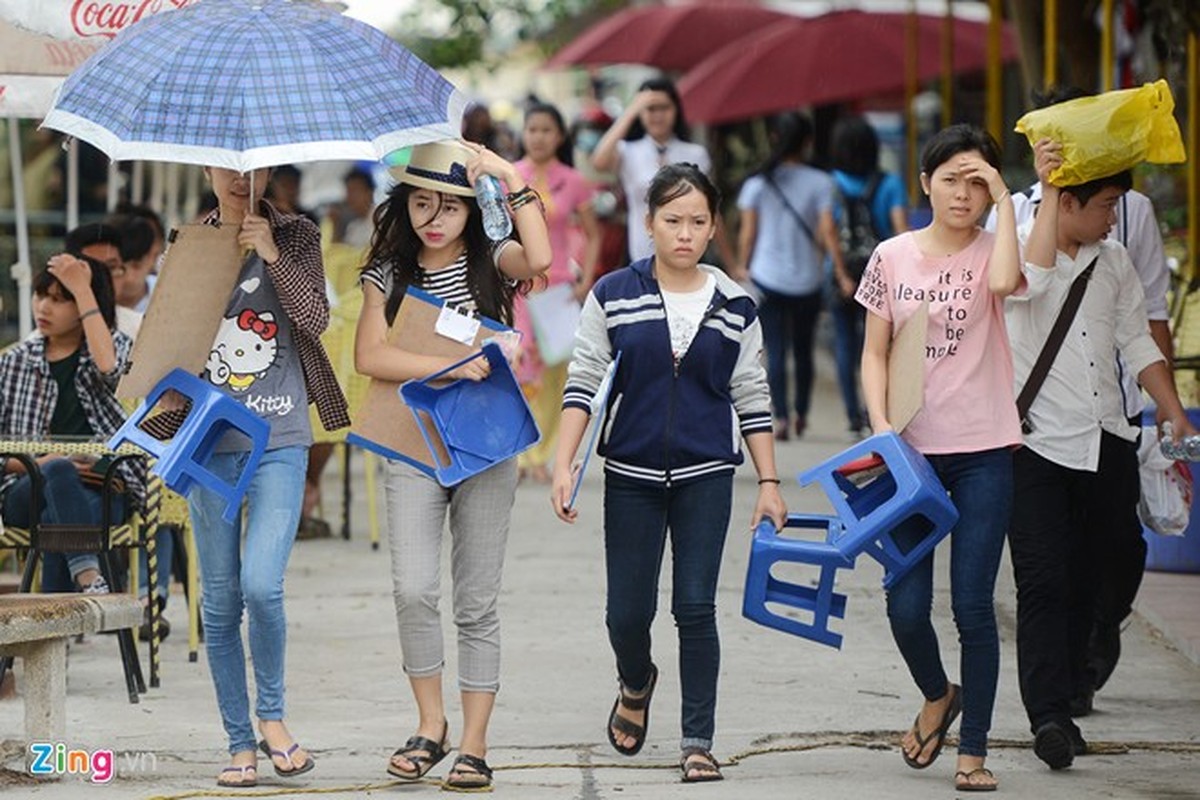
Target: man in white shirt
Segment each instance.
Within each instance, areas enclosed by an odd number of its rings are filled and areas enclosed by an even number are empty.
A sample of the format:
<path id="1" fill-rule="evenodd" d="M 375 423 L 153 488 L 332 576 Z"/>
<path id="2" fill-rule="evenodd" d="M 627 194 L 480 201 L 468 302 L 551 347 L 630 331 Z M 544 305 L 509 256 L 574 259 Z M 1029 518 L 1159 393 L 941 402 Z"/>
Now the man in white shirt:
<path id="1" fill-rule="evenodd" d="M 1085 660 L 1098 587 L 1098 556 L 1127 534 L 1125 517 L 1139 485 L 1135 461 L 1128 459 L 1140 429 L 1129 424 L 1112 354 L 1117 351 L 1157 403 L 1159 423 L 1170 419 L 1177 431 L 1192 432 L 1168 367 L 1149 332 L 1142 289 L 1123 246 L 1105 238 L 1115 222 L 1118 203 L 1132 183 L 1128 172 L 1060 190 L 1044 179 L 1061 161 L 1059 144 L 1043 141 L 1034 146 L 1043 199 L 1031 229 L 1024 229 L 1025 290 L 1006 300 L 1006 318 L 1013 351 L 1016 388 L 1023 387 L 1075 279 L 1091 267 L 1082 301 L 1046 379 L 1025 416 L 1031 427 L 1014 458 L 1015 500 L 1010 542 L 1018 595 L 1018 665 L 1022 697 L 1035 737 L 1034 752 L 1053 769 L 1063 769 L 1086 750 L 1086 743 L 1070 715 L 1071 700 L 1086 680 Z"/>
<path id="2" fill-rule="evenodd" d="M 1089 648 L 1087 665 L 1089 676 L 1072 702 L 1072 716 L 1084 716 L 1091 712 L 1093 694 L 1103 686 L 1115 668 L 1120 655 L 1120 625 L 1130 613 L 1143 576 L 1147 550 L 1142 524 L 1136 510 L 1138 495 L 1133 493 L 1131 506 L 1121 514 L 1126 521 L 1126 534 L 1098 556 L 1099 594 Z M 1125 247 L 1143 290 L 1150 333 L 1170 368 L 1174 355 L 1167 296 L 1170 285 L 1170 275 L 1164 254 L 1162 239 L 1152 204 L 1148 197 L 1132 189 L 1122 196 L 1115 209 L 1116 223 L 1107 236 Z M 1132 425 L 1139 426 L 1145 404 L 1136 373 L 1118 357 L 1113 360 L 1122 391 L 1125 413 Z M 1042 198 L 1040 182 L 1012 197 L 1018 228 L 1031 223 Z M 1125 455 L 1133 465 L 1137 463 L 1136 449 Z M 995 211 L 988 218 L 988 230 L 994 230 Z"/>

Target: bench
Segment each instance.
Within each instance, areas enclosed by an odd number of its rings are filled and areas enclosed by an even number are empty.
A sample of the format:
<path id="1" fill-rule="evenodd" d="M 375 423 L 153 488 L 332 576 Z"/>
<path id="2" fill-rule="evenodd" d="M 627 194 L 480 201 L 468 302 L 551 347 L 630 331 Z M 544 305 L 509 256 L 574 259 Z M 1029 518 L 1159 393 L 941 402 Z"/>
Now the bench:
<path id="1" fill-rule="evenodd" d="M 65 731 L 66 661 L 67 638 L 76 635 L 135 627 L 142 622 L 143 608 L 139 599 L 127 594 L 90 595 L 68 594 L 0 594 L 0 655 L 22 657 L 24 664 L 25 735 L 27 742 L 63 742 Z"/>

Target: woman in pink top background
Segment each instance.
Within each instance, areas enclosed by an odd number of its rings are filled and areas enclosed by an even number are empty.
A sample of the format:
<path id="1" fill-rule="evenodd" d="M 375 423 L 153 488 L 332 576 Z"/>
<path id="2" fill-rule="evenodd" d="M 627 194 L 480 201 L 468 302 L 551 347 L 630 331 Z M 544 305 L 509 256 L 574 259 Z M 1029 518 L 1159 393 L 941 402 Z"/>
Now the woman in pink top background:
<path id="1" fill-rule="evenodd" d="M 873 432 L 893 430 L 886 413 L 888 352 L 894 335 L 923 304 L 929 304 L 923 405 L 901 436 L 928 458 L 961 515 L 951 535 L 951 598 L 961 649 L 961 687 L 948 681 L 931 619 L 933 572 L 932 553 L 888 591 L 887 608 L 894 639 L 925 701 L 902 745 L 903 760 L 916 770 L 928 767 L 939 754 L 951 724 L 962 713 L 955 784 L 959 791 L 990 791 L 998 784 L 984 764 L 999 672 L 999 641 L 992 598 L 1012 505 L 1012 448 L 1022 441 L 1014 399 L 1011 354 L 1004 322 L 1003 299 L 1021 286 L 1020 261 L 1012 202 L 999 170 L 998 146 L 988 134 L 970 125 L 954 125 L 936 134 L 923 149 L 920 180 L 933 210 L 928 227 L 881 242 L 873 255 L 855 297 L 867 310 L 861 381 Z M 894 532 L 901 548 L 924 537 L 926 532 L 920 523 Z M 983 230 L 979 222 L 991 203 L 996 203 L 999 223 L 994 235 Z"/>
<path id="2" fill-rule="evenodd" d="M 522 139 L 525 156 L 514 165 L 525 180 L 542 197 L 553 256 L 551 267 L 546 274 L 547 288 L 562 284 L 573 285 L 575 301 L 582 301 L 592 285 L 601 245 L 599 221 L 592 206 L 593 188 L 580 172 L 573 169 L 573 145 L 561 114 L 555 106 L 536 102 L 526 110 Z M 537 347 L 526 298 L 520 297 L 515 306 L 515 325 L 523 334 L 523 350 L 517 373 L 528 398 L 542 437 L 539 444 L 519 456 L 519 472 L 543 483 L 549 482 L 548 464 L 553 455 L 570 352 L 560 361 L 547 365 Z"/>

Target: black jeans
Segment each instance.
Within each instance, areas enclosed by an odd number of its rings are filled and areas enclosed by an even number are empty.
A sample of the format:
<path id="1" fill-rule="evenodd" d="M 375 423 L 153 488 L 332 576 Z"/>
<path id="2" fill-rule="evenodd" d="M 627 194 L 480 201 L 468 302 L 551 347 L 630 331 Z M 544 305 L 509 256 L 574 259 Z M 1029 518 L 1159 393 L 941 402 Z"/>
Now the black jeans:
<path id="1" fill-rule="evenodd" d="M 1069 469 L 1046 460 L 1025 446 L 1014 455 L 1015 499 L 1009 542 L 1017 588 L 1017 648 L 1020 689 L 1032 730 L 1051 720 L 1070 726 L 1070 700 L 1089 680 L 1084 667 L 1102 573 L 1100 557 L 1128 532 L 1127 514 L 1132 502 L 1136 504 L 1137 476 L 1128 477 L 1128 452 L 1134 444 L 1103 432 L 1098 472 Z"/>
<path id="2" fill-rule="evenodd" d="M 793 296 L 774 292 L 759 286 L 762 296 L 758 311 L 766 351 L 768 380 L 775 420 L 788 421 L 787 355 L 790 348 L 794 364 L 795 395 L 794 406 L 799 419 L 806 420 L 810 403 L 814 376 L 813 357 L 815 328 L 821 308 L 822 296 L 819 290 L 809 295 Z"/>

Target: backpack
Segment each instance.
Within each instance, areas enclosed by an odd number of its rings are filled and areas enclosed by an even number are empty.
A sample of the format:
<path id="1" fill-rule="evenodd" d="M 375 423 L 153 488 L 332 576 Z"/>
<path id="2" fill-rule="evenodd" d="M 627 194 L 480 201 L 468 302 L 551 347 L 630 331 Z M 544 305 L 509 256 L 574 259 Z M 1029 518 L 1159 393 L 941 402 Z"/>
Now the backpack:
<path id="1" fill-rule="evenodd" d="M 877 172 L 871 175 L 859 196 L 851 197 L 841 194 L 842 214 L 839 225 L 839 232 L 844 264 L 851 277 L 856 281 L 860 280 L 875 249 L 882 239 L 874 223 L 872 209 L 875 194 L 882 180 L 882 174 Z"/>

